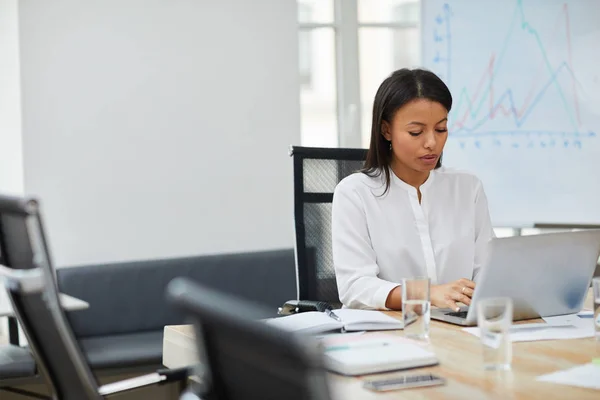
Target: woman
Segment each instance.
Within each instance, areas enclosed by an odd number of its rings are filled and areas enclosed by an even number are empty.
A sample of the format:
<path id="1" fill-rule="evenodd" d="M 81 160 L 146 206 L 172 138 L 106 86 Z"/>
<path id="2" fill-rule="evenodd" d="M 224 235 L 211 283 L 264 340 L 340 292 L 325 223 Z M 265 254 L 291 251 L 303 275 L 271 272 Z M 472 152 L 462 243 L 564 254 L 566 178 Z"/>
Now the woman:
<path id="1" fill-rule="evenodd" d="M 395 72 L 382 83 L 375 96 L 370 146 L 363 171 L 347 176 L 337 185 L 334 195 L 332 217 L 333 257 L 340 299 L 345 307 L 401 309 L 401 279 L 427 275 L 431 280 L 431 305 L 458 310 L 458 302 L 469 305 L 475 286 L 473 280 L 482 264 L 487 243 L 493 235 L 486 197 L 481 183 L 474 175 L 441 167 L 442 152 L 448 136 L 447 119 L 452 103 L 452 97 L 446 85 L 433 72 L 417 69 L 402 69 Z"/>

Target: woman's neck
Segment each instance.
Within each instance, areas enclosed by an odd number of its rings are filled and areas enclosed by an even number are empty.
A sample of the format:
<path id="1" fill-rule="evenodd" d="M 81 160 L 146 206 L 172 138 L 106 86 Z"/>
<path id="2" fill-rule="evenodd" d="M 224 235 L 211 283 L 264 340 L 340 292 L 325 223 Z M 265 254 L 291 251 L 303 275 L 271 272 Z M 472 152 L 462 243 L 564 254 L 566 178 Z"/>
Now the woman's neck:
<path id="1" fill-rule="evenodd" d="M 392 160 L 390 167 L 393 173 L 400 179 L 406 183 L 418 189 L 428 178 L 430 173 L 429 171 L 426 172 L 416 171 L 407 167 L 401 163 L 396 160 Z"/>

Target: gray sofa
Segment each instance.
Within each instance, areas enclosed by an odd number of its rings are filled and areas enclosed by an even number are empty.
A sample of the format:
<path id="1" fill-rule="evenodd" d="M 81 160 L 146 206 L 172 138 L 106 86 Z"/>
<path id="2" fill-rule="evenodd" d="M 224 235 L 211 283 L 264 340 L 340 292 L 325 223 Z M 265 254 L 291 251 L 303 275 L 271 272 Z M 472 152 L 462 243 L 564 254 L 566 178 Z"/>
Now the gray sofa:
<path id="1" fill-rule="evenodd" d="M 272 308 L 275 315 L 278 306 L 287 300 L 296 298 L 295 258 L 293 249 L 237 254 L 215 255 L 95 265 L 57 269 L 57 280 L 60 291 L 89 302 L 90 309 L 68 313 L 68 318 L 79 341 L 91 365 L 94 370 L 153 369 L 161 365 L 163 329 L 165 325 L 186 323 L 185 317 L 168 305 L 164 299 L 166 285 L 175 277 L 184 276 L 223 291 Z"/>

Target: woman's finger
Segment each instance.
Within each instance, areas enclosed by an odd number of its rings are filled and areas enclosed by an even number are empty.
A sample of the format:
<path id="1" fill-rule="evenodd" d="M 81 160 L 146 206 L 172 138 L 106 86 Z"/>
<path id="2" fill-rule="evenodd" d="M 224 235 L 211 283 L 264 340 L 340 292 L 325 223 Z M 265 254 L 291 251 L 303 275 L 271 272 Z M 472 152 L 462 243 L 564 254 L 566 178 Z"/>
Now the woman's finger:
<path id="1" fill-rule="evenodd" d="M 475 289 L 475 282 L 472 281 L 465 278 L 463 278 L 458 281 L 458 282 L 460 285 L 465 286 L 472 289 Z"/>
<path id="2" fill-rule="evenodd" d="M 455 292 L 462 294 L 471 298 L 474 292 L 475 291 L 467 286 L 462 285 L 459 283 L 460 284 L 456 284 L 451 287 L 452 291 Z"/>
<path id="3" fill-rule="evenodd" d="M 467 296 L 461 293 L 457 292 L 453 292 L 452 295 L 452 299 L 456 301 L 460 302 L 466 305 L 470 305 L 471 303 L 471 299 Z"/>
<path id="4" fill-rule="evenodd" d="M 460 312 L 460 307 L 458 306 L 456 302 L 451 299 L 447 299 L 446 302 L 447 306 L 454 311 L 458 312 L 459 310 Z"/>

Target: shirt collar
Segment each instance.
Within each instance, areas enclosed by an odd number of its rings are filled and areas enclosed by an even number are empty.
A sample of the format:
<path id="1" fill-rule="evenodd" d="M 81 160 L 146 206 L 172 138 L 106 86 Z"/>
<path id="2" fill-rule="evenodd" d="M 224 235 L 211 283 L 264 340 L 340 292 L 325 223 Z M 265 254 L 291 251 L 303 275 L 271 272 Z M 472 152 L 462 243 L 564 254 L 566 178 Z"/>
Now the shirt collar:
<path id="1" fill-rule="evenodd" d="M 416 191 L 416 188 L 397 177 L 391 168 L 388 170 L 390 171 L 391 179 L 396 185 L 406 190 L 411 191 Z M 430 172 L 428 177 L 425 182 L 421 185 L 419 189 L 423 191 L 430 187 L 435 178 L 436 172 L 435 169 Z"/>

